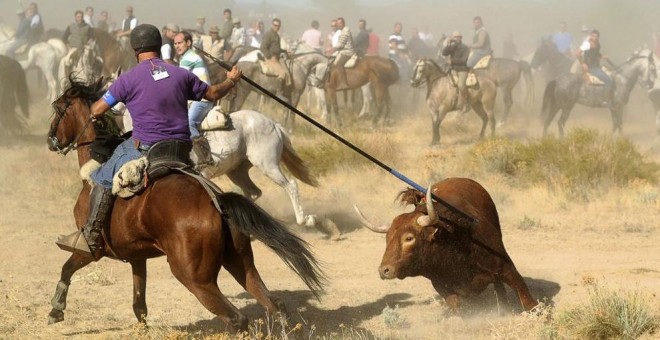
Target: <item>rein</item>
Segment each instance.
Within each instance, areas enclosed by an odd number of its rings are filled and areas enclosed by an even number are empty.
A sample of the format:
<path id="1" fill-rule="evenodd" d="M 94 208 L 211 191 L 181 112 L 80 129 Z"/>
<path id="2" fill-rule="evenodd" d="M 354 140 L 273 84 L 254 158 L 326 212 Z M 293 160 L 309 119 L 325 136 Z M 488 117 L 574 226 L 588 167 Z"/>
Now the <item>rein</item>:
<path id="1" fill-rule="evenodd" d="M 66 148 L 61 148 L 59 141 L 55 135 L 55 130 L 56 132 L 60 123 L 67 111 L 71 107 L 71 103 L 68 103 L 66 107 L 62 113 L 58 112 L 58 117 L 56 123 L 51 128 L 49 132 L 49 139 L 54 146 L 58 149 L 58 153 L 64 156 L 71 151 L 76 149 L 81 146 L 91 145 L 94 141 L 90 141 L 79 143 L 78 142 L 89 126 L 94 120 L 90 117 L 85 124 L 81 130 L 70 144 Z"/>

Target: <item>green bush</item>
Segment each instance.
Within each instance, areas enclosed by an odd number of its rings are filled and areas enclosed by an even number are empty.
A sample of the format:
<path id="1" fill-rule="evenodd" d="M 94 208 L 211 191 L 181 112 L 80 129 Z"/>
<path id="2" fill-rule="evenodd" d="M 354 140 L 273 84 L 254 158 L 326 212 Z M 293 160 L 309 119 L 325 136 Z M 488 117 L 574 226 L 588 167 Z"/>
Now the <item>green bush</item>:
<path id="1" fill-rule="evenodd" d="M 545 183 L 553 190 L 562 190 L 581 197 L 587 197 L 590 191 L 610 185 L 623 186 L 634 180 L 639 180 L 654 184 L 658 183 L 660 174 L 660 165 L 646 160 L 631 141 L 625 138 L 615 138 L 587 129 L 572 130 L 564 139 L 549 137 L 531 141 L 526 143 L 502 138 L 487 139 L 478 143 L 470 150 L 466 167 L 503 174 L 511 178 L 513 182 L 522 185 Z"/>

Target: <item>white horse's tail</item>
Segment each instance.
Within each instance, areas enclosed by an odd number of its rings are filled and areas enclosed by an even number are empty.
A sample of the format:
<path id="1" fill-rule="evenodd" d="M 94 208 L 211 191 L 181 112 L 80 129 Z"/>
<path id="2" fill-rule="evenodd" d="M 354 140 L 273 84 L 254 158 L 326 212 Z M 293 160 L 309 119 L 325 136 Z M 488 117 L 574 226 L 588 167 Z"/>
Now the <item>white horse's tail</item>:
<path id="1" fill-rule="evenodd" d="M 309 169 L 294 149 L 289 138 L 279 126 L 277 126 L 283 141 L 283 148 L 281 161 L 290 173 L 296 178 L 308 185 L 316 187 L 318 183 L 317 179 L 312 176 Z"/>

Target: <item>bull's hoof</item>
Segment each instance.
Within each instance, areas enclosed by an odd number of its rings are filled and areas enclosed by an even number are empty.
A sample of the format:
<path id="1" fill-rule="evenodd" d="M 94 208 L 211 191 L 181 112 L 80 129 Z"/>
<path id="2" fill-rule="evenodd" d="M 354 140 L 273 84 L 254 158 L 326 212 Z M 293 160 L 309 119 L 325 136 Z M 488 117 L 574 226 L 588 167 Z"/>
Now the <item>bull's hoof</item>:
<path id="1" fill-rule="evenodd" d="M 48 321 L 48 325 L 50 325 L 61 322 L 64 320 L 64 312 L 59 310 L 54 309 L 53 308 L 49 314 Z"/>

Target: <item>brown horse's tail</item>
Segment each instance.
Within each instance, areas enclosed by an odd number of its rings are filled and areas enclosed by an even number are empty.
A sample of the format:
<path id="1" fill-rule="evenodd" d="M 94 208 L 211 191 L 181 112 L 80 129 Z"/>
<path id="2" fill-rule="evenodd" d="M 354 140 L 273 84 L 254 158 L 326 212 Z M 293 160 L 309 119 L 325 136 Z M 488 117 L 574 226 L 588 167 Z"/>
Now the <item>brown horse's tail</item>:
<path id="1" fill-rule="evenodd" d="M 532 70 L 530 64 L 525 61 L 519 61 L 519 62 L 526 87 L 526 99 L 525 101 L 528 108 L 532 108 L 534 101 L 534 82 L 532 74 Z"/>
<path id="2" fill-rule="evenodd" d="M 17 101 L 25 118 L 29 118 L 30 115 L 28 101 L 29 94 L 28 89 L 25 72 L 19 67 L 16 72 L 16 93 L 15 91 Z"/>
<path id="3" fill-rule="evenodd" d="M 553 80 L 548 82 L 544 91 L 541 114 L 542 118 L 547 116 L 551 111 L 553 111 L 556 105 L 555 93 L 555 89 L 557 84 L 557 80 Z"/>
<path id="4" fill-rule="evenodd" d="M 309 169 L 304 162 L 299 156 L 293 147 L 289 138 L 282 130 L 281 134 L 283 141 L 282 162 L 290 173 L 296 178 L 304 183 L 314 187 L 318 185 L 317 179 L 313 177 Z"/>
<path id="5" fill-rule="evenodd" d="M 252 201 L 237 193 L 222 193 L 218 198 L 224 216 L 232 228 L 246 235 L 252 236 L 265 244 L 275 252 L 304 282 L 310 289 L 318 299 L 327 280 L 318 262 L 309 248 L 309 244 L 289 231 L 284 225 L 272 217 Z"/>

